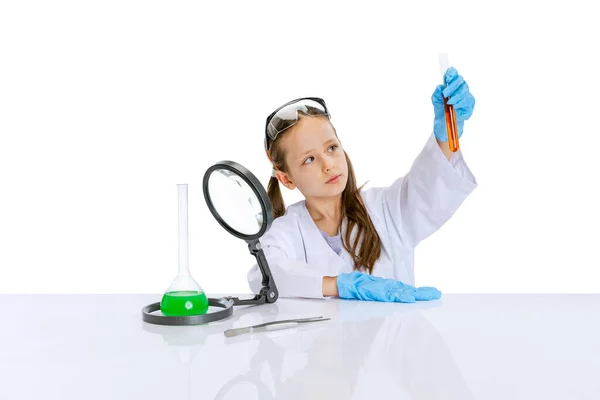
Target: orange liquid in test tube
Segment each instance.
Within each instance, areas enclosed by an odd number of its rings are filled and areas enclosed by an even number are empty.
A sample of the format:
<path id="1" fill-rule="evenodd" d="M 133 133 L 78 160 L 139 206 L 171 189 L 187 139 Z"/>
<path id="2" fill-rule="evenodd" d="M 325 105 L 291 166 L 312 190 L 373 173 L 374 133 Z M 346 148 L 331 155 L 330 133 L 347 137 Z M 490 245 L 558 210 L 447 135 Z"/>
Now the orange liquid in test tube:
<path id="1" fill-rule="evenodd" d="M 444 97 L 444 109 L 445 115 L 446 125 L 448 136 L 448 142 L 449 148 L 452 152 L 456 152 L 459 148 L 458 127 L 457 128 L 456 114 L 453 106 L 447 104 L 448 99 Z"/>

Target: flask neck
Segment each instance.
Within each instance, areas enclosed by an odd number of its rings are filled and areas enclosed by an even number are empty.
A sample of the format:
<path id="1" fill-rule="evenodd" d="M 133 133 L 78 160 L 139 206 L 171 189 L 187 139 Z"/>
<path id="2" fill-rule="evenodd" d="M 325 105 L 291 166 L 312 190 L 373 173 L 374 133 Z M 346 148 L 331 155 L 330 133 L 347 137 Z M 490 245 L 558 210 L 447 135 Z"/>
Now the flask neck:
<path id="1" fill-rule="evenodd" d="M 182 184 L 178 186 L 178 198 L 179 202 L 178 213 L 178 253 L 179 275 L 189 275 L 189 266 L 188 243 L 188 201 L 187 184 Z"/>

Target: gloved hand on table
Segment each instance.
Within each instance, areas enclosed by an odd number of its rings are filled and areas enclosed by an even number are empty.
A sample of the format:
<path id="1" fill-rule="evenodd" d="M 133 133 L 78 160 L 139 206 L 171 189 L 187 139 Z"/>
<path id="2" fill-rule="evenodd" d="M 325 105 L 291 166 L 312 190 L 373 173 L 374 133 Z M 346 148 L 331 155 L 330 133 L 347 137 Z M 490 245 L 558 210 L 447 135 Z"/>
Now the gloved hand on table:
<path id="1" fill-rule="evenodd" d="M 417 301 L 435 300 L 441 298 L 441 292 L 435 288 L 431 287 L 424 287 L 416 288 L 397 280 L 383 278 L 356 271 L 349 273 L 343 273 L 337 276 L 336 282 L 340 298 L 346 299 L 369 300 L 387 302 L 394 302 L 413 303 Z"/>
<path id="2" fill-rule="evenodd" d="M 442 142 L 447 142 L 448 138 L 444 110 L 443 97 L 448 98 L 448 104 L 454 106 L 459 134 L 459 139 L 462 134 L 464 125 L 464 121 L 469 119 L 473 112 L 475 104 L 475 99 L 469 90 L 467 83 L 454 67 L 449 67 L 444 76 L 444 80 L 448 86 L 438 85 L 431 98 L 434 108 L 434 133 L 437 139 Z"/>

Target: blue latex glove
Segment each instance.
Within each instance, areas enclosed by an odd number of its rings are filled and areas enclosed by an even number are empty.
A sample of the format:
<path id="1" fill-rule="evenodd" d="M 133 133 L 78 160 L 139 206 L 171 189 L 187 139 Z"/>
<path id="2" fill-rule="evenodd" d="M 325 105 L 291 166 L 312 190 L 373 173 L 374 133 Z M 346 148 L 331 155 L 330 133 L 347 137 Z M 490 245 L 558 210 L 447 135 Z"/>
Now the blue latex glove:
<path id="1" fill-rule="evenodd" d="M 416 301 L 433 300 L 441 298 L 441 292 L 435 288 L 431 287 L 424 287 L 416 288 L 397 280 L 383 278 L 374 276 L 357 271 L 349 273 L 343 273 L 337 276 L 336 280 L 339 296 L 344 299 L 371 300 L 375 301 L 413 303 Z"/>
<path id="2" fill-rule="evenodd" d="M 449 97 L 448 104 L 453 105 L 456 113 L 457 126 L 459 130 L 459 139 L 462 134 L 465 120 L 469 119 L 473 112 L 475 104 L 475 99 L 469 90 L 467 83 L 454 67 L 449 67 L 444 76 L 444 80 L 448 86 L 438 85 L 431 98 L 434 108 L 434 133 L 438 141 L 447 142 L 448 138 L 445 119 L 443 101 L 442 97 Z"/>

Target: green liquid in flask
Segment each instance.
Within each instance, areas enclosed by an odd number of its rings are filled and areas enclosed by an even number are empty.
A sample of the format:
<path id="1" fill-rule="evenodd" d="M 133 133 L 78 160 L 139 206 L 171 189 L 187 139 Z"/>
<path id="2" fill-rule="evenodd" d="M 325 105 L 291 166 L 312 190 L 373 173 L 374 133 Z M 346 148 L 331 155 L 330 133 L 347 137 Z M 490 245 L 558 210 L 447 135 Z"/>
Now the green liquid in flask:
<path id="1" fill-rule="evenodd" d="M 204 314 L 207 312 L 209 304 L 206 295 L 203 293 L 195 291 L 176 291 L 165 293 L 160 304 L 160 308 L 162 313 L 167 316 L 186 316 Z"/>

